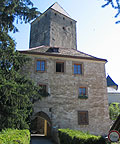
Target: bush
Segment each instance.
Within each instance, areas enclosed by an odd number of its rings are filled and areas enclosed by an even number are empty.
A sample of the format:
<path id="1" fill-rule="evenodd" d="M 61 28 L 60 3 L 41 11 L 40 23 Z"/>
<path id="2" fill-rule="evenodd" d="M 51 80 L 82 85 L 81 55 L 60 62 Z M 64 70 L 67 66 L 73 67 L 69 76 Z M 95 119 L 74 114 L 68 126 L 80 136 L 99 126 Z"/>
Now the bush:
<path id="1" fill-rule="evenodd" d="M 110 103 L 109 109 L 110 119 L 114 121 L 115 121 L 120 114 L 120 103 L 112 103 L 111 105 Z"/>
<path id="2" fill-rule="evenodd" d="M 4 131 L 0 132 L 0 144 L 30 144 L 30 134 L 29 130 L 24 130 L 10 129 L 5 129 L 7 130 L 2 130 Z"/>
<path id="3" fill-rule="evenodd" d="M 106 144 L 105 139 L 103 137 L 99 136 L 92 135 L 87 133 L 84 133 L 80 131 L 67 129 L 59 129 L 58 132 L 60 140 L 60 143 L 63 144 Z"/>

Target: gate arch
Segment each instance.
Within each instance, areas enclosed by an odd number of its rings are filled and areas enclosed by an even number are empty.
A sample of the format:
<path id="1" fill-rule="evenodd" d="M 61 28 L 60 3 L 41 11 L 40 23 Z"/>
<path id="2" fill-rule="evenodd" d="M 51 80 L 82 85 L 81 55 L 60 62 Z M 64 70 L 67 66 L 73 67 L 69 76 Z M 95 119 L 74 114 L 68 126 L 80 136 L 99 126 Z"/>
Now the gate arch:
<path id="1" fill-rule="evenodd" d="M 37 113 L 32 117 L 31 124 L 31 133 L 34 134 L 38 134 L 46 136 L 51 136 L 51 129 L 52 125 L 50 117 L 45 113 L 45 112 L 41 111 Z"/>

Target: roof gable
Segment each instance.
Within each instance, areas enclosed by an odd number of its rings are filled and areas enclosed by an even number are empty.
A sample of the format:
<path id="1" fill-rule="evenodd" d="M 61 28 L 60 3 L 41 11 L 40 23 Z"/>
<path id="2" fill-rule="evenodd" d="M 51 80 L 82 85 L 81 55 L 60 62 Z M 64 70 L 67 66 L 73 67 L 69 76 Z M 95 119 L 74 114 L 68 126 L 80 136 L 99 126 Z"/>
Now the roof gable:
<path id="1" fill-rule="evenodd" d="M 117 91 L 118 87 L 118 86 L 112 79 L 108 74 L 107 79 L 107 86 L 110 87 L 114 87 Z"/>
<path id="2" fill-rule="evenodd" d="M 56 2 L 50 7 L 50 8 L 66 16 L 71 18 L 69 14 Z"/>

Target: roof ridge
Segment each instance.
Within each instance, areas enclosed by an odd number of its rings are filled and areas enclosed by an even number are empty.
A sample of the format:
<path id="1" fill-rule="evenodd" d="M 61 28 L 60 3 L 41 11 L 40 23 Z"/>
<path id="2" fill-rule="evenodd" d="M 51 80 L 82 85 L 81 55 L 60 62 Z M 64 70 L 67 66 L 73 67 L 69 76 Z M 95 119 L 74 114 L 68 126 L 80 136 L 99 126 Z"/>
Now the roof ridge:
<path id="1" fill-rule="evenodd" d="M 50 8 L 52 9 L 70 18 L 71 18 L 71 17 L 61 5 L 57 2 L 56 2 L 47 9 L 51 9 Z M 58 6 L 58 7 L 57 8 L 57 6 Z M 59 10 L 59 8 L 60 8 L 60 9 Z"/>
<path id="2" fill-rule="evenodd" d="M 30 48 L 26 50 L 21 50 L 24 51 L 29 51 L 37 49 L 44 46 L 43 44 L 42 46 L 41 46 Z"/>

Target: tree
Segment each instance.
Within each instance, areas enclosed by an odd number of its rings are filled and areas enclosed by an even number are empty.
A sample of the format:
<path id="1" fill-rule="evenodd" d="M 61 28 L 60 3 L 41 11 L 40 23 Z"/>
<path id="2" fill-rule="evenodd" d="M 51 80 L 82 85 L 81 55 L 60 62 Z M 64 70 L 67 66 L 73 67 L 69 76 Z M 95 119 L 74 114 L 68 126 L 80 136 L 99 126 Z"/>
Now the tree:
<path id="1" fill-rule="evenodd" d="M 110 119 L 114 121 L 115 121 L 120 114 L 120 103 L 112 103 L 111 105 L 110 103 L 109 109 Z"/>
<path id="2" fill-rule="evenodd" d="M 106 1 L 106 4 L 102 5 L 103 8 L 109 5 L 111 5 L 113 9 L 117 10 L 117 14 L 115 16 L 116 19 L 120 14 L 120 0 L 103 0 Z M 119 21 L 116 21 L 116 24 L 120 23 L 120 19 Z"/>
<path id="3" fill-rule="evenodd" d="M 34 102 L 42 97 L 41 96 L 40 88 L 33 83 L 30 79 L 26 77 L 21 75 L 20 71 L 24 64 L 30 60 L 29 58 L 21 54 L 17 51 L 14 49 L 16 48 L 15 41 L 10 37 L 9 33 L 12 32 L 17 32 L 18 30 L 16 26 L 15 28 L 14 21 L 16 20 L 17 24 L 19 19 L 21 23 L 23 22 L 27 23 L 31 21 L 33 19 L 40 15 L 40 14 L 34 6 L 33 8 L 33 3 L 29 0 L 1 0 L 0 3 L 0 129 L 9 128 L 16 128 L 21 129 L 28 128 L 29 126 L 29 118 L 32 112 L 32 107 Z"/>
<path id="4" fill-rule="evenodd" d="M 33 7 L 33 2 L 32 4 L 31 0 L 1 0 L 0 3 L 0 28 L 3 30 L 8 31 L 6 32 L 11 31 L 17 31 L 19 30 L 15 27 L 14 22 L 16 20 L 17 24 L 19 19 L 21 23 L 23 22 L 27 23 L 34 19 L 35 18 L 41 13 L 37 11 L 37 8 Z"/>

